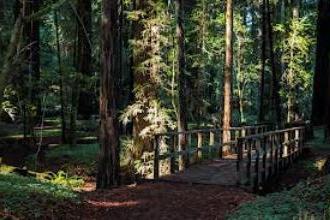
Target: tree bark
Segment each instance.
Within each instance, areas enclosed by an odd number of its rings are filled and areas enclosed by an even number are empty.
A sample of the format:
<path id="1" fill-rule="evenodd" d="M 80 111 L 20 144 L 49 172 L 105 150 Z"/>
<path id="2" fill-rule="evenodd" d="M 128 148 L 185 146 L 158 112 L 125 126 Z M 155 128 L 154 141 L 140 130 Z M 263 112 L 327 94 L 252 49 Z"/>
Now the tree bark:
<path id="1" fill-rule="evenodd" d="M 101 129 L 100 139 L 101 149 L 98 167 L 97 182 L 97 188 L 109 188 L 120 185 L 120 160 L 119 153 L 120 149 L 119 134 L 118 103 L 118 77 L 121 73 L 117 73 L 118 67 L 118 55 L 114 52 L 119 50 L 117 50 L 118 25 L 118 15 L 119 5 L 117 1 L 102 0 L 102 33 L 101 37 L 102 41 L 101 52 L 101 78 L 100 109 Z"/>
<path id="2" fill-rule="evenodd" d="M 313 99 L 312 118 L 312 122 L 314 126 L 326 124 L 328 114 L 329 110 L 329 105 L 330 71 L 330 64 L 329 60 L 330 54 L 330 30 L 328 26 L 330 22 L 330 2 L 327 0 L 320 0 L 318 8 L 319 12 L 317 26 L 317 39 L 316 60 L 315 73 L 314 78 Z"/>
<path id="3" fill-rule="evenodd" d="M 269 56 L 271 64 L 272 78 L 272 87 L 271 85 L 272 91 L 271 90 L 272 100 L 272 104 L 273 110 L 275 114 L 275 123 L 278 125 L 282 124 L 281 123 L 281 106 L 279 93 L 278 72 L 276 66 L 274 48 L 273 32 L 272 19 L 271 12 L 271 8 L 269 0 L 266 0 L 267 14 L 266 13 L 267 19 L 268 34 L 269 50 Z"/>
<path id="4" fill-rule="evenodd" d="M 265 120 L 265 106 L 264 102 L 265 94 L 265 86 L 264 88 L 265 83 L 266 65 L 266 58 L 267 60 L 266 51 L 267 29 L 267 25 L 266 4 L 266 0 L 263 0 L 262 3 L 261 9 L 262 13 L 262 35 L 261 60 L 262 64 L 261 65 L 260 79 L 259 90 L 259 112 L 258 119 L 259 123 L 263 123 Z"/>
<path id="5" fill-rule="evenodd" d="M 176 14 L 177 24 L 176 31 L 178 46 L 177 60 L 178 62 L 178 80 L 179 84 L 178 88 L 179 92 L 178 101 L 179 105 L 178 106 L 178 132 L 185 132 L 187 129 L 187 115 L 186 117 L 187 110 L 186 108 L 187 104 L 186 99 L 187 95 L 186 90 L 187 92 L 187 85 L 185 73 L 186 60 L 185 59 L 185 46 L 184 17 L 184 13 L 183 0 L 175 0 L 176 8 Z M 179 135 L 179 151 L 186 151 L 186 135 Z M 180 155 L 179 164 L 179 169 L 182 170 L 188 165 L 187 161 L 187 157 L 184 155 Z"/>
<path id="6" fill-rule="evenodd" d="M 78 73 L 82 74 L 83 81 L 88 80 L 92 75 L 92 47 L 91 43 L 92 31 L 92 5 L 91 0 L 77 0 L 77 21 L 78 31 L 77 54 L 77 69 Z M 87 119 L 96 111 L 95 107 L 95 99 L 94 94 L 89 88 L 81 87 L 79 93 L 79 98 L 78 113 Z"/>
<path id="7" fill-rule="evenodd" d="M 232 119 L 232 83 L 233 61 L 233 0 L 227 0 L 226 19 L 226 58 L 225 62 L 224 83 L 224 104 L 223 127 L 223 143 L 228 143 L 231 139 L 231 137 L 229 129 L 231 127 Z M 226 148 L 223 150 L 228 151 Z"/>
<path id="8" fill-rule="evenodd" d="M 67 104 L 65 101 L 64 93 L 64 89 L 65 79 L 62 67 L 61 47 L 60 44 L 59 26 L 58 19 L 58 12 L 54 10 L 54 19 L 55 33 L 56 39 L 57 57 L 58 67 L 58 71 L 60 78 L 60 83 L 59 81 L 60 92 L 61 116 L 61 140 L 63 144 L 67 144 L 67 134 L 66 136 L 67 129 L 66 110 Z"/>
<path id="9" fill-rule="evenodd" d="M 30 44 L 29 57 L 29 63 L 30 67 L 29 68 L 31 72 L 34 86 L 33 85 L 32 94 L 32 102 L 36 105 L 37 109 L 37 122 L 40 123 L 42 114 L 41 112 L 41 108 L 40 85 L 39 86 L 40 80 L 40 23 L 38 19 L 33 19 L 30 23 L 30 33 L 29 40 Z M 41 0 L 30 0 L 30 8 L 31 14 L 38 12 L 39 10 Z"/>
<path id="10" fill-rule="evenodd" d="M 3 97 L 3 93 L 6 86 L 6 82 L 8 82 L 9 74 L 18 70 L 21 59 L 21 54 L 18 53 L 21 49 L 23 38 L 23 33 L 24 25 L 22 7 L 17 4 L 16 6 L 18 11 L 17 14 L 16 20 L 12 31 L 10 41 L 5 57 L 3 67 L 1 71 L 0 78 L 0 102 L 2 102 Z"/>

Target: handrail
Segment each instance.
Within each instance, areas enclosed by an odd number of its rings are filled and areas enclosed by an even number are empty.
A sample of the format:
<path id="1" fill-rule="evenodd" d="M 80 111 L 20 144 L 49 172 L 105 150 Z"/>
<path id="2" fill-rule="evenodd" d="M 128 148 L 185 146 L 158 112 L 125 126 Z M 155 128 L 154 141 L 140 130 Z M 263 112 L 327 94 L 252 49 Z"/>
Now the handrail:
<path id="1" fill-rule="evenodd" d="M 236 167 L 238 180 L 237 181 L 238 184 L 253 185 L 254 190 L 258 191 L 260 186 L 262 186 L 268 181 L 279 175 L 280 172 L 292 164 L 294 160 L 300 156 L 302 152 L 302 148 L 305 141 L 305 126 L 297 127 L 268 132 L 261 134 L 253 135 L 237 139 L 237 149 L 238 153 L 237 158 L 237 165 Z"/>
<path id="2" fill-rule="evenodd" d="M 300 127 L 296 127 L 284 129 L 280 130 L 270 131 L 264 133 L 251 135 L 242 137 L 239 138 L 244 139 L 253 139 L 257 138 L 262 137 L 273 134 L 277 134 L 285 132 L 293 131 L 299 129 L 305 129 L 305 127 L 301 126 Z"/>
<path id="3" fill-rule="evenodd" d="M 224 129 L 222 128 L 211 128 L 209 129 L 199 129 L 184 131 L 180 132 L 178 131 L 174 131 L 159 133 L 154 136 L 157 136 L 173 135 L 186 134 L 190 134 L 206 132 L 213 132 L 224 131 Z M 266 128 L 268 128 L 270 127 L 270 125 L 257 125 L 255 126 L 251 125 L 249 126 L 235 127 L 231 127 L 227 130 L 234 131 L 238 131 L 246 129 Z"/>

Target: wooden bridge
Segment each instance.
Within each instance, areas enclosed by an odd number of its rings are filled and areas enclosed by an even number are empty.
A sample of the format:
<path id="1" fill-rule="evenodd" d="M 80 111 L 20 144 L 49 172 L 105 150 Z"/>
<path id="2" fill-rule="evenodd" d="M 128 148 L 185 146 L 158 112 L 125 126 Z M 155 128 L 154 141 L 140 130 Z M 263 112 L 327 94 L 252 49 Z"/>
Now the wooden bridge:
<path id="1" fill-rule="evenodd" d="M 258 125 L 256 126 L 235 127 L 225 131 L 230 133 L 231 137 L 231 141 L 227 143 L 222 142 L 223 129 L 211 129 L 195 130 L 183 132 L 172 132 L 157 135 L 154 140 L 153 167 L 153 179 L 187 183 L 212 184 L 230 186 L 238 185 L 257 191 L 259 187 L 274 179 L 300 156 L 305 139 L 305 126 L 297 127 L 280 130 L 272 131 L 272 127 L 268 125 Z M 179 145 L 178 140 L 183 137 L 187 140 L 184 150 Z M 182 162 L 185 159 L 185 167 L 179 166 Z"/>

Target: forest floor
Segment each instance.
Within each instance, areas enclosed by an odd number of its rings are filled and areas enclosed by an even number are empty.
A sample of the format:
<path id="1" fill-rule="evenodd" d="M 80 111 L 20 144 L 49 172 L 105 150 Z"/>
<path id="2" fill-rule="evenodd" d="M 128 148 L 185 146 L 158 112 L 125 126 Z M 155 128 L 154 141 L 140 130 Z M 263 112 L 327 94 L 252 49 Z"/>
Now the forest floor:
<path id="1" fill-rule="evenodd" d="M 86 176 L 96 175 L 91 161 L 95 161 L 96 152 L 98 148 L 95 144 L 82 145 L 78 148 L 73 149 L 66 146 L 56 147 L 48 152 L 48 160 L 51 161 L 48 168 L 52 171 L 64 170 L 72 175 L 84 176 L 85 184 L 78 192 L 69 191 L 60 187 L 56 188 L 40 185 L 42 193 L 38 199 L 34 199 L 39 188 L 26 195 L 18 191 L 30 184 L 19 185 L 26 180 L 14 179 L 10 182 L 1 182 L 9 178 L 0 179 L 0 194 L 6 196 L 9 186 L 19 184 L 16 188 L 11 189 L 17 198 L 13 200 L 14 196 L 7 194 L 8 200 L 0 198 L 0 218 L 9 214 L 17 216 L 23 219 L 32 216 L 36 219 L 158 219 L 224 219 L 232 217 L 232 219 L 251 219 L 257 213 L 269 212 L 274 214 L 271 210 L 275 209 L 275 214 L 279 210 L 285 216 L 295 216 L 299 211 L 299 206 L 306 206 L 306 211 L 315 203 L 319 202 L 314 200 L 325 195 L 330 197 L 330 190 L 317 186 L 322 182 L 330 182 L 330 177 L 319 181 L 319 178 L 329 173 L 324 170 L 330 155 L 330 146 L 322 141 L 322 133 L 318 131 L 312 142 L 307 143 L 307 147 L 302 158 L 292 167 L 273 185 L 267 189 L 266 196 L 259 196 L 245 191 L 239 188 L 210 185 L 161 182 L 156 183 L 150 182 L 126 186 L 110 190 L 96 191 L 94 179 Z M 303 192 L 314 188 L 309 185 L 305 185 L 301 188 L 298 183 L 305 182 L 314 184 L 316 179 L 317 190 L 310 193 L 313 201 L 311 204 L 306 201 L 297 202 L 296 195 Z M 1 209 L 1 203 L 5 202 L 5 207 L 19 202 L 17 212 L 6 209 Z M 28 203 L 24 202 L 26 198 L 33 199 L 33 208 Z M 55 192 L 63 199 L 51 199 L 50 195 L 54 195 Z M 34 210 L 37 205 L 37 217 Z M 280 200 L 280 204 L 275 203 Z M 314 206 L 310 210 L 315 210 Z M 293 191 L 292 195 L 288 192 Z M 328 205 L 328 203 L 321 204 Z"/>
<path id="2" fill-rule="evenodd" d="M 84 219 L 223 219 L 241 204 L 253 200 L 255 196 L 240 189 L 217 186 L 177 184 L 165 183 L 147 183 L 139 185 L 123 187 L 109 191 L 95 191 L 83 193 L 83 202 L 73 213 Z"/>

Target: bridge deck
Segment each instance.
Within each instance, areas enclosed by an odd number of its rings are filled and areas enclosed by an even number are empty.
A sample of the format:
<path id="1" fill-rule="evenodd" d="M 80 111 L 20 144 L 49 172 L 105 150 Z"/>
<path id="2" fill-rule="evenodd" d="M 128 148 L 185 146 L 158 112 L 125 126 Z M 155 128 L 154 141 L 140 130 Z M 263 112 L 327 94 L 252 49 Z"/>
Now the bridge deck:
<path id="1" fill-rule="evenodd" d="M 236 156 L 231 156 L 223 159 L 217 159 L 210 161 L 205 161 L 199 164 L 193 165 L 183 172 L 179 172 L 168 176 L 161 177 L 161 179 L 169 181 L 178 182 L 188 183 L 218 185 L 233 186 L 237 184 L 236 158 Z"/>

